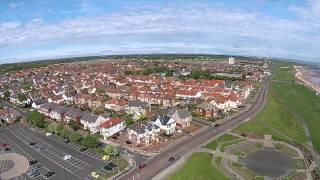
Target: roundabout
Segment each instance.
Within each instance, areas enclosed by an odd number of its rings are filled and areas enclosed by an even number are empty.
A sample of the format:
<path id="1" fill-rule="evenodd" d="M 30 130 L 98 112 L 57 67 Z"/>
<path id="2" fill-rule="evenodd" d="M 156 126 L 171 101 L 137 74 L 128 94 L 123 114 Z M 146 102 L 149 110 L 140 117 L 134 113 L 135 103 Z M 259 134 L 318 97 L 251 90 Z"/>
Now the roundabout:
<path id="1" fill-rule="evenodd" d="M 15 153 L 9 153 L 5 154 L 1 154 L 0 157 L 0 179 L 10 179 L 21 175 L 27 171 L 29 167 L 29 163 L 27 159 L 25 157 Z"/>

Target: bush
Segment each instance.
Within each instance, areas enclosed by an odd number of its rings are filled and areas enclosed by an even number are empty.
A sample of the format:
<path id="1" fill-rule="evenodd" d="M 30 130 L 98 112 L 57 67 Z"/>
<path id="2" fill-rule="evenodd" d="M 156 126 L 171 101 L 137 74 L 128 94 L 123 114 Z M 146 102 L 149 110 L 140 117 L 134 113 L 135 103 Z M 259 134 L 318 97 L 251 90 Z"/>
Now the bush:
<path id="1" fill-rule="evenodd" d="M 110 145 L 106 145 L 103 150 L 106 154 L 113 156 L 115 156 L 119 155 L 119 151 L 118 148 L 117 148 L 114 146 Z"/>
<path id="2" fill-rule="evenodd" d="M 58 125 L 57 123 L 52 123 L 48 124 L 47 130 L 52 133 L 57 133 L 57 129 Z"/>
<path id="3" fill-rule="evenodd" d="M 27 120 L 27 121 L 36 126 L 42 128 L 46 127 L 46 122 L 44 120 L 44 116 L 37 111 L 28 111 Z"/>
<path id="4" fill-rule="evenodd" d="M 69 127 L 70 127 L 74 130 L 76 131 L 82 128 L 81 127 L 76 121 L 71 121 L 68 123 Z"/>
<path id="5" fill-rule="evenodd" d="M 126 119 L 125 122 L 126 126 L 129 126 L 135 123 L 134 122 L 132 119 Z"/>
<path id="6" fill-rule="evenodd" d="M 60 136 L 65 139 L 68 139 L 71 133 L 68 129 L 64 129 L 60 132 Z"/>
<path id="7" fill-rule="evenodd" d="M 85 137 L 84 137 L 81 142 L 82 145 L 88 148 L 96 148 L 97 146 L 97 138 L 95 136 L 89 135 Z"/>
<path id="8" fill-rule="evenodd" d="M 80 143 L 83 137 L 77 132 L 71 132 L 69 136 L 69 140 L 72 142 L 76 143 Z"/>

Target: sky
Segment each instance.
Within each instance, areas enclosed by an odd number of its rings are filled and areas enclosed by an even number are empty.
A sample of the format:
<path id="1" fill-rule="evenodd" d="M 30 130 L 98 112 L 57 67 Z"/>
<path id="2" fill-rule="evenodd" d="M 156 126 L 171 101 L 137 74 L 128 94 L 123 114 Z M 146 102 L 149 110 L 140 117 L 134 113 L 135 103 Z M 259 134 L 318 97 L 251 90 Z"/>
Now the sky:
<path id="1" fill-rule="evenodd" d="M 126 54 L 147 53 L 188 53 L 221 54 L 274 57 L 320 62 L 320 0 L 156 0 L 37 0 L 0 0 L 0 64 L 69 56 Z"/>

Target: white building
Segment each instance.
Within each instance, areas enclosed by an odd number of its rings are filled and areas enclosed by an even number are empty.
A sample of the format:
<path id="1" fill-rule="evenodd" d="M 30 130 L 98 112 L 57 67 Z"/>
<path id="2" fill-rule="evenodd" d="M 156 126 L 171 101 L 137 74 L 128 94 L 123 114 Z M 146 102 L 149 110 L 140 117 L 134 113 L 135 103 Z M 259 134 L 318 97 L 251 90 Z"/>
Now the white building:
<path id="1" fill-rule="evenodd" d="M 100 125 L 100 133 L 104 138 L 106 140 L 108 136 L 109 137 L 119 132 L 125 128 L 125 121 L 123 119 L 117 118 L 110 118 L 109 120 L 104 122 L 101 124 Z"/>
<path id="2" fill-rule="evenodd" d="M 173 134 L 171 133 L 175 132 L 176 124 L 176 120 L 169 116 L 156 116 L 152 117 L 150 121 L 156 125 L 160 127 L 161 130 L 165 132 L 165 134 Z"/>
<path id="3" fill-rule="evenodd" d="M 231 57 L 229 57 L 229 64 L 231 65 L 235 64 L 235 58 Z"/>

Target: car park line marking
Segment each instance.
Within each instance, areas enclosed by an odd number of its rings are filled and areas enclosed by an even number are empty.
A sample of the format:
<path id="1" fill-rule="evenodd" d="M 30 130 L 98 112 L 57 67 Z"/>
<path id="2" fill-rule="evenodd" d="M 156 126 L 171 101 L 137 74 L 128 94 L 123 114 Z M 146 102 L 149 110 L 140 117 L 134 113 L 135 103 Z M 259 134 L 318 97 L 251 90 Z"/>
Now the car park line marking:
<path id="1" fill-rule="evenodd" d="M 39 140 L 40 141 L 42 141 L 49 146 L 49 149 L 51 149 L 57 154 L 61 157 L 62 156 L 67 155 L 67 154 L 56 148 L 47 143 L 42 140 L 38 138 L 32 134 L 24 130 L 22 131 L 25 131 L 29 136 L 33 136 L 32 137 Z M 91 167 L 91 165 L 87 163 L 82 161 L 83 160 L 77 159 L 79 158 L 72 157 L 71 160 L 72 158 L 72 162 L 79 162 L 78 161 L 85 164 L 90 167 Z M 70 163 L 72 164 L 74 163 Z"/>
<path id="2" fill-rule="evenodd" d="M 64 145 L 73 150 L 78 150 L 78 151 L 83 147 L 79 145 L 72 142 L 68 143 L 70 144 L 65 144 L 65 141 L 61 139 L 61 137 L 54 135 L 51 136 L 47 138 L 51 138 L 49 139 L 53 140 L 59 143 Z M 91 151 L 89 150 L 87 150 L 83 152 L 82 153 L 90 157 L 101 161 L 102 155 L 99 154 Z M 92 153 L 94 154 L 89 154 Z"/>
<path id="3" fill-rule="evenodd" d="M 14 152 L 15 152 L 22 155 L 26 157 L 29 161 L 34 159 L 36 158 L 34 158 L 23 150 L 20 146 L 13 142 L 13 140 L 9 138 L 6 134 L 3 134 L 2 137 L 4 137 L 12 143 L 10 144 L 14 144 L 15 145 L 11 147 L 15 150 Z M 41 164 L 41 167 L 39 169 L 40 173 L 47 172 L 51 171 L 45 166 Z M 22 176 L 25 180 L 26 178 Z M 19 152 L 17 152 L 18 149 Z M 33 179 L 32 177 L 31 179 Z"/>
<path id="4" fill-rule="evenodd" d="M 63 168 L 69 172 L 80 178 L 82 178 L 80 176 L 76 174 L 69 170 L 70 169 L 65 168 L 59 164 L 55 161 L 51 159 L 51 158 L 44 154 L 39 152 L 41 154 L 45 157 L 50 160 L 54 163 Z M 19 137 L 11 132 L 10 133 L 15 136 L 22 141 L 27 145 L 30 145 L 27 143 Z"/>

